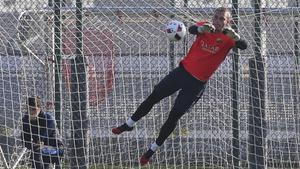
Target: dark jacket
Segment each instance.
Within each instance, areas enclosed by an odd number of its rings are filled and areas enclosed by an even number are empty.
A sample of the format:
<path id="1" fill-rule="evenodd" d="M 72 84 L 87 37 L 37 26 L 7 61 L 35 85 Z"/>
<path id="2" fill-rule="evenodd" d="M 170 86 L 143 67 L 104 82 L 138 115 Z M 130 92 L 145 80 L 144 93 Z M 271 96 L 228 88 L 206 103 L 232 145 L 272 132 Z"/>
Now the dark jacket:
<path id="1" fill-rule="evenodd" d="M 39 115 L 37 120 L 31 121 L 30 122 L 29 116 L 27 113 L 22 119 L 23 128 L 21 136 L 23 143 L 27 149 L 34 150 L 33 144 L 31 143 L 36 143 L 43 142 L 45 146 L 46 145 L 55 147 L 62 146 L 62 141 L 59 139 L 58 134 L 56 130 L 56 122 L 55 120 L 49 113 L 41 111 Z"/>

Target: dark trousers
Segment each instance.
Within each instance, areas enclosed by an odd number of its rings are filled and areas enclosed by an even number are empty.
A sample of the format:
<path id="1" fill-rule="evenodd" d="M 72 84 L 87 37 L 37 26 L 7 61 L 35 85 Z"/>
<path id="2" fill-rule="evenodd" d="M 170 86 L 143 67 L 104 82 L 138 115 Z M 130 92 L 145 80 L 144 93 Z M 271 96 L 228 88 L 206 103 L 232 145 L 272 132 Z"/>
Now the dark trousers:
<path id="1" fill-rule="evenodd" d="M 145 101 L 144 100 L 131 117 L 133 121 L 137 121 L 149 113 L 153 106 L 165 97 L 169 96 L 179 90 L 179 92 L 175 100 L 175 102 L 169 114 L 168 118 L 161 128 L 158 138 L 157 137 L 156 142 L 160 147 L 163 143 L 176 127 L 178 121 L 193 104 L 197 102 L 202 95 L 204 91 L 206 82 L 202 82 L 191 75 L 181 66 L 179 66 L 172 71 L 157 84 L 152 92 Z"/>
<path id="2" fill-rule="evenodd" d="M 51 163 L 54 164 L 56 169 L 60 169 L 60 160 L 58 156 L 54 156 L 42 155 L 40 151 L 32 151 L 31 156 L 31 165 L 33 169 L 49 169 Z"/>
<path id="3" fill-rule="evenodd" d="M 41 152 L 39 151 L 32 151 L 31 154 L 31 165 L 32 169 L 49 169 L 49 164 L 46 164 L 44 165 L 42 158 Z"/>

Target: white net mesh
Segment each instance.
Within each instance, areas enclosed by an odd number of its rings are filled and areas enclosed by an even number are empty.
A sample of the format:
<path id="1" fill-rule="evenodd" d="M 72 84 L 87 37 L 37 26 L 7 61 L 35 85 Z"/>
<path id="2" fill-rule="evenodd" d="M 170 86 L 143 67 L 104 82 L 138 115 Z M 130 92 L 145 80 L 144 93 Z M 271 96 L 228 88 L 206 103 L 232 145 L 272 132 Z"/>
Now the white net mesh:
<path id="1" fill-rule="evenodd" d="M 111 128 L 124 122 L 150 93 L 155 85 L 171 70 L 175 67 L 187 52 L 194 39 L 193 35 L 187 35 L 185 40 L 173 44 L 168 41 L 164 32 L 164 25 L 172 19 L 183 21 L 187 27 L 198 21 L 210 19 L 215 8 L 221 6 L 232 8 L 231 1 L 227 0 L 172 0 L 82 0 L 83 10 L 82 30 L 83 40 L 83 54 L 86 59 L 87 100 L 88 128 L 88 141 L 84 148 L 87 161 L 83 166 L 72 166 L 80 154 L 73 154 L 72 146 L 77 141 L 72 137 L 74 120 L 72 104 L 72 80 L 74 59 L 76 55 L 76 1 L 64 0 L 61 10 L 61 34 L 60 38 L 62 57 L 60 66 L 61 88 L 61 112 L 60 129 L 66 152 L 62 161 L 66 168 L 83 168 L 87 167 L 100 168 L 140 168 L 138 162 L 139 158 L 158 135 L 159 129 L 167 118 L 175 95 L 165 99 L 155 105 L 149 114 L 137 123 L 134 131 L 117 136 L 111 134 Z M 176 129 L 154 156 L 147 168 L 253 168 L 249 156 L 254 155 L 249 149 L 253 144 L 248 141 L 251 136 L 251 99 L 252 91 L 249 61 L 255 57 L 257 47 L 254 6 L 250 1 L 239 1 L 238 29 L 240 36 L 249 42 L 248 49 L 240 52 L 238 64 L 238 124 L 237 128 L 239 135 L 238 149 L 239 157 L 233 157 L 233 123 L 234 99 L 232 95 L 233 51 L 228 57 L 209 82 L 202 98 L 181 119 Z M 55 102 L 54 66 L 55 60 L 55 42 L 54 23 L 55 13 L 52 8 L 56 0 L 10 0 L 0 1 L 0 73 L 0 116 L 0 142 L 3 152 L 3 156 L 10 167 L 29 167 L 30 161 L 29 151 L 24 151 L 20 141 L 21 119 L 24 114 L 23 107 L 28 96 L 39 95 L 43 102 L 43 109 L 54 113 L 54 106 L 48 106 Z M 271 0 L 261 2 L 260 38 L 261 44 L 259 51 L 263 58 L 264 72 L 260 72 L 265 78 L 265 95 L 263 111 L 265 115 L 263 127 L 266 132 L 264 151 L 264 167 L 254 164 L 258 168 L 300 168 L 300 152 L 299 81 L 299 8 L 296 0 Z M 1 159 L 0 167 L 5 167 L 5 162 Z M 238 161 L 240 166 L 234 166 L 234 161 Z"/>

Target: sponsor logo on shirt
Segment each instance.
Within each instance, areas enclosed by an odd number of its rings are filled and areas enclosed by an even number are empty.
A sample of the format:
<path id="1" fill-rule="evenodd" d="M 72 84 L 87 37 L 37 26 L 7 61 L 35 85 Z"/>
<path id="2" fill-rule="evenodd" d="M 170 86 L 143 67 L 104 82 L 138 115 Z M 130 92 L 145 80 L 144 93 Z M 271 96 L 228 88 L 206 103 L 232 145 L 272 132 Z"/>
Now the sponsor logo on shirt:
<path id="1" fill-rule="evenodd" d="M 218 46 L 210 45 L 205 42 L 202 40 L 200 41 L 202 50 L 209 52 L 213 54 L 217 53 L 219 51 L 219 47 Z"/>
<path id="2" fill-rule="evenodd" d="M 220 38 L 217 38 L 216 41 L 218 43 L 222 43 L 224 41 Z"/>

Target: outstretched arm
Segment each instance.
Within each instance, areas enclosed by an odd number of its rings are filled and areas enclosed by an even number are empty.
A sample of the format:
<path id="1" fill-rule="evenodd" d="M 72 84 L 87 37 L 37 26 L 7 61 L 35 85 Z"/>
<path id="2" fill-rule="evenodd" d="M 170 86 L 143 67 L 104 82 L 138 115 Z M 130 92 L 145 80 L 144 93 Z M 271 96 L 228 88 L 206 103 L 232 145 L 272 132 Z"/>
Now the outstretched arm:
<path id="1" fill-rule="evenodd" d="M 209 22 L 207 22 L 202 25 L 194 25 L 190 26 L 188 30 L 190 34 L 191 34 L 195 35 L 209 32 L 213 32 L 215 31 L 215 27 Z"/>
<path id="2" fill-rule="evenodd" d="M 246 41 L 243 39 L 241 39 L 239 34 L 235 32 L 235 30 L 230 27 L 227 27 L 223 29 L 223 33 L 235 41 L 235 47 L 239 48 L 237 49 L 245 50 L 247 47 L 248 46 Z"/>

